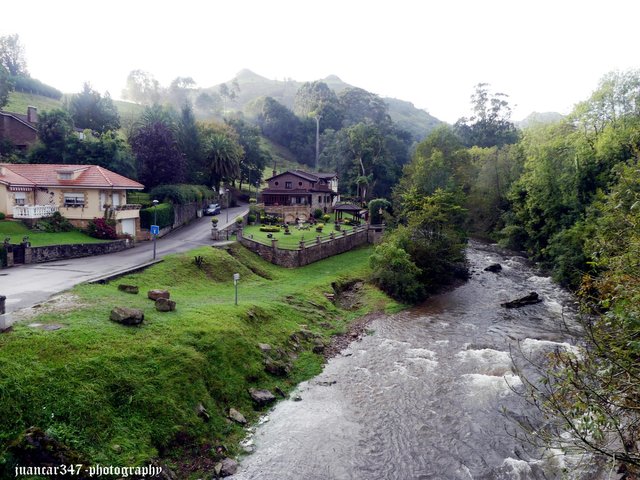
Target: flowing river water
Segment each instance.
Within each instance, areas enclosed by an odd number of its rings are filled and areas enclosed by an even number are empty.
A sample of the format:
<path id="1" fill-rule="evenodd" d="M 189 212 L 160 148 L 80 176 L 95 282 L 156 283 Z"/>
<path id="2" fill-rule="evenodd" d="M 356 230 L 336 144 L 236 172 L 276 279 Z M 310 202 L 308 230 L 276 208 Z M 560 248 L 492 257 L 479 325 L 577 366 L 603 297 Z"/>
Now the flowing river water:
<path id="1" fill-rule="evenodd" d="M 472 241 L 466 253 L 473 274 L 469 281 L 455 289 L 432 298 L 423 305 L 398 314 L 380 317 L 369 326 L 373 333 L 352 344 L 340 355 L 329 361 L 320 375 L 299 386 L 296 393 L 302 401 L 286 400 L 275 407 L 249 440 L 255 447 L 255 452 L 245 457 L 234 479 L 289 479 L 293 480 L 330 479 L 522 479 L 599 478 L 588 460 L 563 456 L 553 451 L 537 458 L 526 454 L 527 447 L 510 435 L 517 427 L 503 414 L 504 410 L 516 416 L 535 413 L 514 390 L 522 389 L 522 380 L 514 373 L 510 349 L 538 358 L 554 348 L 566 348 L 573 340 L 563 327 L 573 302 L 569 295 L 537 272 L 522 258 L 488 245 Z M 502 309 L 500 303 L 524 296 L 531 291 L 538 291 L 544 302 L 518 309 Z M 484 267 L 499 262 L 503 268 L 499 273 L 485 272 Z"/>

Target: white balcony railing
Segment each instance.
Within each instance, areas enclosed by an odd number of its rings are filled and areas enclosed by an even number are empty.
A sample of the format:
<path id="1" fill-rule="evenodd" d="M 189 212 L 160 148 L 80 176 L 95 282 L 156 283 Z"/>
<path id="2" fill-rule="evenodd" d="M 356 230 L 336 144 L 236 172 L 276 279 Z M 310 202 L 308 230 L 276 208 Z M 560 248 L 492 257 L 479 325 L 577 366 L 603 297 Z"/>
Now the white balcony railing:
<path id="1" fill-rule="evenodd" d="M 58 212 L 58 207 L 54 205 L 26 205 L 22 206 L 13 206 L 13 218 L 31 219 L 35 219 L 52 216 L 54 212 Z"/>

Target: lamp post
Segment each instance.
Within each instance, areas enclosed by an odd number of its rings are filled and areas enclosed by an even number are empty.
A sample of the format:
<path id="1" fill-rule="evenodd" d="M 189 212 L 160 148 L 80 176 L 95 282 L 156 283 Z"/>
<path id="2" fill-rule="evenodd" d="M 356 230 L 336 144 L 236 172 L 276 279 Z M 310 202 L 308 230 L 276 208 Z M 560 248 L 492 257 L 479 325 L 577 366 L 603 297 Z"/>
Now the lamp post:
<path id="1" fill-rule="evenodd" d="M 154 211 L 154 226 L 158 227 L 157 226 L 157 204 L 160 202 L 156 199 L 155 199 L 151 202 L 153 203 Z M 153 260 L 157 259 L 156 258 L 156 253 L 157 235 L 156 230 L 154 230 L 153 241 Z"/>
<path id="2" fill-rule="evenodd" d="M 227 201 L 227 225 L 229 222 L 229 210 L 230 202 L 229 193 L 229 189 L 225 189 L 225 193 Z"/>

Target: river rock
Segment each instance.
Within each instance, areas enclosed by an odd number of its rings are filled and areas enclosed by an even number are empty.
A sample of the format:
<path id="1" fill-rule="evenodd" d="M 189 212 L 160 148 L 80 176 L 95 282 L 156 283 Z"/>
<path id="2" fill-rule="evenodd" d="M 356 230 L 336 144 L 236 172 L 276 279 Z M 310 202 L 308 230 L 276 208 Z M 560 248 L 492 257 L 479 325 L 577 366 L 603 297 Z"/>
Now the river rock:
<path id="1" fill-rule="evenodd" d="M 268 357 L 264 359 L 264 365 L 265 371 L 273 375 L 282 377 L 286 376 L 290 373 L 291 365 L 281 360 L 275 360 Z"/>
<path id="2" fill-rule="evenodd" d="M 501 303 L 501 306 L 507 308 L 519 308 L 528 305 L 536 304 L 542 302 L 542 300 L 539 296 L 537 292 L 532 292 L 527 295 L 518 299 L 503 303 Z"/>
<path id="3" fill-rule="evenodd" d="M 497 273 L 501 271 L 502 270 L 502 266 L 498 263 L 495 263 L 488 266 L 483 270 L 485 271 L 495 273 Z"/>
<path id="4" fill-rule="evenodd" d="M 155 300 L 155 307 L 157 311 L 164 312 L 175 311 L 176 307 L 176 302 L 172 300 L 170 300 L 167 298 L 161 297 Z"/>
<path id="5" fill-rule="evenodd" d="M 133 308 L 123 307 L 116 307 L 111 310 L 110 316 L 110 320 L 125 325 L 139 325 L 143 322 L 144 318 L 144 314 L 142 310 Z"/>
<path id="6" fill-rule="evenodd" d="M 276 399 L 275 395 L 268 390 L 264 389 L 258 389 L 250 388 L 248 391 L 253 401 L 260 407 L 267 405 L 271 403 Z"/>
<path id="7" fill-rule="evenodd" d="M 230 408 L 229 410 L 228 417 L 238 423 L 244 425 L 248 422 L 247 421 L 243 414 L 234 408 Z"/>
<path id="8" fill-rule="evenodd" d="M 139 287 L 135 285 L 121 284 L 119 285 L 118 286 L 118 290 L 127 293 L 134 294 L 138 294 L 139 292 Z"/>
<path id="9" fill-rule="evenodd" d="M 228 458 L 224 458 L 221 462 L 217 463 L 214 468 L 217 477 L 227 477 L 233 475 L 237 472 L 238 466 L 237 462 L 232 459 Z"/>
<path id="10" fill-rule="evenodd" d="M 164 298 L 169 299 L 170 297 L 170 292 L 166 290 L 156 289 L 148 291 L 148 298 L 154 300 L 154 301 L 158 299 L 159 298 Z"/>

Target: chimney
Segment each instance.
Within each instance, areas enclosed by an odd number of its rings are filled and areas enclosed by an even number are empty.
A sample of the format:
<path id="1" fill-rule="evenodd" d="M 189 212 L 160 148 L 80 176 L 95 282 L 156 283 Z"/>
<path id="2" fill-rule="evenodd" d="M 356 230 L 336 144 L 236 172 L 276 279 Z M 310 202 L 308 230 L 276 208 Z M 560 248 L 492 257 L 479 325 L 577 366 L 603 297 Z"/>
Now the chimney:
<path id="1" fill-rule="evenodd" d="M 27 121 L 30 123 L 37 123 L 38 121 L 38 115 L 37 108 L 33 106 L 28 106 L 27 109 Z"/>

